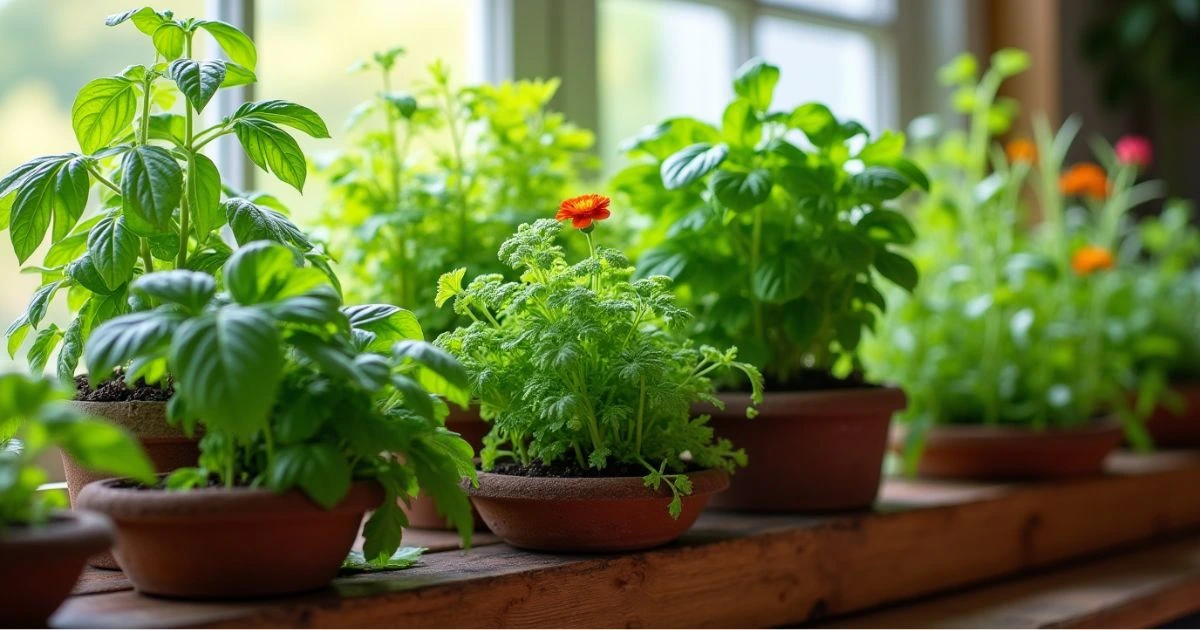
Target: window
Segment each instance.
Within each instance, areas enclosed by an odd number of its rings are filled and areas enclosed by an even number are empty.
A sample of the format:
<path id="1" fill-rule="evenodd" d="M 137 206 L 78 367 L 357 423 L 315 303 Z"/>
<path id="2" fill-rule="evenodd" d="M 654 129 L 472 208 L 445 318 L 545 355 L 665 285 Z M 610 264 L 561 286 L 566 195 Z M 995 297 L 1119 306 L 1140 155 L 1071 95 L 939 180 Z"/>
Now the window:
<path id="1" fill-rule="evenodd" d="M 600 110 L 599 127 L 601 151 L 609 169 L 617 167 L 617 145 L 645 125 L 678 113 L 716 122 L 731 94 L 730 82 L 737 66 L 756 54 L 781 67 L 782 77 L 776 92 L 776 106 L 786 108 L 816 100 L 828 104 L 839 117 L 857 119 L 872 130 L 898 123 L 900 99 L 896 83 L 891 80 L 896 62 L 892 44 L 898 21 L 895 0 L 598 0 Z"/>

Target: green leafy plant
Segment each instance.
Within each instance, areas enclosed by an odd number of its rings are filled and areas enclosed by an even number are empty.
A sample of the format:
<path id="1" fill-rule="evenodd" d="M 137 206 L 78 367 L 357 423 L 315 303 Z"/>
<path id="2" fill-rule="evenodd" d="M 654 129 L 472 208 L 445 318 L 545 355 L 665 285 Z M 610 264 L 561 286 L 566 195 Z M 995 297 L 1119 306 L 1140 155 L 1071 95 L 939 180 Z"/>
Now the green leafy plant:
<path id="1" fill-rule="evenodd" d="M 596 159 L 590 152 L 594 134 L 573 125 L 547 107 L 559 84 L 557 80 L 522 81 L 455 88 L 448 69 L 439 61 L 430 66 L 428 82 L 412 93 L 394 90 L 392 73 L 401 48 L 378 53 L 352 69 L 376 71 L 383 89 L 355 110 L 346 124 L 353 133 L 351 145 L 325 169 L 333 188 L 325 223 L 332 231 L 332 241 L 349 272 L 348 292 L 362 300 L 393 302 L 413 309 L 434 335 L 459 323 L 452 312 L 432 308 L 434 289 L 438 276 L 462 264 L 476 273 L 504 272 L 491 253 L 521 223 L 531 221 L 556 202 Z"/>
<path id="2" fill-rule="evenodd" d="M 802 389 L 831 371 L 844 377 L 855 369 L 855 351 L 864 330 L 869 330 L 887 306 L 878 287 L 880 277 L 911 291 L 917 283 L 917 269 L 895 246 L 911 243 L 915 235 L 907 219 L 890 208 L 891 202 L 914 186 L 928 187 L 924 173 L 903 155 L 905 136 L 888 131 L 873 139 L 857 121 L 838 121 L 826 106 L 812 102 L 788 111 L 770 110 L 780 69 L 756 58 L 739 69 L 734 81 L 735 98 L 725 109 L 720 128 L 691 118 L 671 118 L 626 142 L 625 151 L 634 163 L 616 175 L 611 184 L 630 204 L 654 221 L 646 240 L 651 246 L 638 260 L 639 277 L 661 274 L 673 278 L 684 303 L 698 314 L 690 334 L 713 345 L 737 344 L 746 360 L 761 365 L 773 388 Z"/>
<path id="3" fill-rule="evenodd" d="M 16 373 L 0 373 L 0 527 L 41 524 L 49 520 L 52 509 L 68 507 L 62 490 L 38 490 L 49 479 L 36 462 L 51 447 L 60 448 L 82 466 L 97 472 L 127 476 L 148 482 L 154 478 L 152 466 L 134 439 L 120 428 L 78 412 L 63 402 L 71 396 L 56 383 Z"/>
<path id="4" fill-rule="evenodd" d="M 741 371 L 754 386 L 754 402 L 761 402 L 761 376 L 753 366 L 736 360 L 737 348 L 721 351 L 708 346 L 696 347 L 671 335 L 689 322 L 690 314 L 675 303 L 668 278 L 659 275 L 631 281 L 632 269 L 623 254 L 611 248 L 593 248 L 590 218 L 583 227 L 591 255 L 570 265 L 556 239 L 561 228 L 555 220 L 543 219 L 524 225 L 498 250 L 501 262 L 521 273 L 521 281 L 509 282 L 498 274 L 480 275 L 463 288 L 464 268 L 444 275 L 438 283 L 437 305 L 453 300 L 453 310 L 473 323 L 438 337 L 436 343 L 459 358 L 467 370 L 484 418 L 493 423 L 481 454 L 483 469 L 492 470 L 498 458 L 512 458 L 525 467 L 536 461 L 548 466 L 572 462 L 582 468 L 602 469 L 617 463 L 645 469 L 645 485 L 656 489 L 665 484 L 672 491 L 671 516 L 679 516 L 681 495 L 690 494 L 688 467 L 732 469 L 746 462 L 745 454 L 723 439 L 716 440 L 705 416 L 691 418 L 690 407 L 699 400 L 722 406 L 707 375 L 723 368 Z"/>
<path id="5" fill-rule="evenodd" d="M 955 88 L 954 105 L 970 115 L 968 131 L 939 133 L 937 142 L 919 145 L 915 157 L 931 174 L 933 192 L 912 210 L 923 239 L 910 246 L 924 279 L 916 293 L 893 308 L 863 352 L 871 375 L 903 385 L 909 405 L 899 418 L 909 424 L 906 462 L 914 467 L 929 427 L 936 423 L 1025 425 L 1035 430 L 1085 425 L 1095 421 L 1097 414 L 1116 411 L 1136 444 L 1145 444 L 1147 438 L 1129 399 L 1130 391 L 1148 392 L 1161 377 L 1141 368 L 1158 351 L 1135 335 L 1137 298 L 1123 271 L 1137 259 L 1127 212 L 1161 192 L 1157 182 L 1135 183 L 1139 165 L 1122 161 L 1108 144 L 1098 140 L 1093 147 L 1100 164 L 1083 163 L 1064 168 L 1065 157 L 1080 124 L 1072 118 L 1055 134 L 1043 118 L 1035 122 L 1036 142 L 1016 139 L 1003 150 L 993 142 L 993 135 L 1006 132 L 1017 109 L 1015 102 L 994 100 L 1002 81 L 1025 70 L 1029 59 L 1022 51 L 1007 49 L 994 54 L 990 68 L 980 76 L 976 59 L 963 54 L 940 72 L 941 81 Z M 1028 191 L 1032 186 L 1043 220 L 1037 225 Z"/>
<path id="6" fill-rule="evenodd" d="M 227 223 L 238 245 L 260 239 L 278 240 L 306 253 L 313 263 L 328 266 L 323 254 L 290 222 L 278 200 L 265 196 L 221 198 L 224 187 L 217 167 L 202 150 L 218 137 L 234 134 L 254 163 L 300 191 L 305 183 L 306 161 L 296 142 L 282 127 L 289 127 L 322 139 L 330 135 L 316 112 L 297 104 L 275 99 L 248 103 L 215 125 L 198 129 L 197 119 L 220 89 L 253 83 L 257 54 L 253 41 L 235 27 L 216 20 L 183 19 L 145 7 L 109 17 L 106 23 L 113 27 L 129 22 L 153 41 L 154 63 L 130 66 L 117 75 L 93 80 L 79 90 L 72 108 L 72 124 L 81 151 L 37 157 L 21 165 L 0 180 L 0 229 L 7 227 L 18 259 L 24 265 L 50 234 L 50 244 L 41 266 L 26 268 L 44 279 L 26 310 L 7 330 L 8 352 L 13 356 L 31 331 L 37 331 L 27 354 L 32 368 L 40 373 L 61 342 L 56 371 L 65 379 L 74 375 L 86 339 L 98 324 L 128 311 L 129 286 L 136 277 L 155 270 L 184 269 L 214 273 L 232 253 L 218 232 Z M 42 323 L 50 301 L 62 291 L 75 317 L 65 329 Z M 212 38 L 231 61 L 193 59 L 193 39 L 201 32 Z M 99 203 L 89 210 L 90 189 L 99 186 Z"/>
<path id="7" fill-rule="evenodd" d="M 344 306 L 322 270 L 304 264 L 292 249 L 270 241 L 256 241 L 241 248 L 230 257 L 223 269 L 226 291 L 219 293 L 211 275 L 178 269 L 148 274 L 133 282 L 131 289 L 155 308 L 114 318 L 98 328 L 87 345 L 86 360 L 92 379 L 100 379 L 118 365 L 159 365 L 159 369 L 132 370 L 174 376 L 176 392 L 168 406 L 169 418 L 190 427 L 198 423 L 204 427 L 199 468 L 177 470 L 165 481 L 169 488 L 185 489 L 214 482 L 229 486 L 263 486 L 279 492 L 298 487 L 321 507 L 330 508 L 342 500 L 355 479 L 376 479 L 388 496 L 364 526 L 366 558 L 385 563 L 398 548 L 406 520 L 396 501 L 411 499 L 421 490 L 434 497 L 438 509 L 468 541 L 474 520 L 459 481 L 474 474 L 472 447 L 442 425 L 448 408 L 432 391 L 465 406 L 469 387 L 463 367 L 446 353 L 423 341 L 422 329 L 412 313 L 389 305 Z"/>

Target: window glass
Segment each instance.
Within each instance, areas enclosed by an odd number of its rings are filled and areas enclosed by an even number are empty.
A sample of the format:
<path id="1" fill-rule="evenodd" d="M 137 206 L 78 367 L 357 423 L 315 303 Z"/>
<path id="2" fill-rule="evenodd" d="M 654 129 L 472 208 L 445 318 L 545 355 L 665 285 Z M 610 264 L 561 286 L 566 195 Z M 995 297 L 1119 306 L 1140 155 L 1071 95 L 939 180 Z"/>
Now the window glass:
<path id="1" fill-rule="evenodd" d="M 354 107 L 380 89 L 379 77 L 373 73 L 348 73 L 349 66 L 375 52 L 401 46 L 408 52 L 398 60 L 393 75 L 393 90 L 412 91 L 415 82 L 427 82 L 427 66 L 436 59 L 444 60 L 458 84 L 481 80 L 481 45 L 472 34 L 481 9 L 478 0 L 399 1 L 393 0 L 355 0 L 349 3 L 318 0 L 257 0 L 256 41 L 260 52 L 256 98 L 283 98 L 311 107 L 325 119 L 333 139 L 317 140 L 296 133 L 297 140 L 312 160 L 320 160 L 341 146 L 345 121 Z M 258 173 L 257 188 L 278 195 L 303 224 L 316 217 L 328 190 L 319 177 L 309 176 L 302 196 L 269 174 Z"/>
<path id="2" fill-rule="evenodd" d="M 688 1 L 604 0 L 598 6 L 598 64 L 600 99 L 599 143 L 606 166 L 611 170 L 619 166 L 617 147 L 622 140 L 635 134 L 644 126 L 674 115 L 688 115 L 718 123 L 723 109 L 730 96 L 734 54 L 734 24 L 729 12 L 717 7 Z"/>
<path id="3" fill-rule="evenodd" d="M 781 67 L 781 79 L 777 88 L 774 105 L 781 110 L 812 101 L 824 102 L 841 119 L 856 119 L 873 132 L 877 131 L 882 118 L 877 108 L 876 52 L 874 43 L 867 35 L 852 31 L 823 27 L 788 19 L 764 16 L 758 19 L 755 26 L 758 54 Z"/>
<path id="4" fill-rule="evenodd" d="M 151 63 L 154 55 L 148 38 L 128 23 L 111 28 L 104 25 L 106 16 L 126 11 L 137 4 L 126 0 L 0 0 L 0 139 L 0 176 L 32 157 L 78 150 L 70 119 L 70 110 L 77 90 L 92 79 L 120 73 L 127 65 Z M 40 280 L 38 275 L 20 274 L 8 231 L 0 233 L 0 331 L 22 312 Z M 206 0 L 173 0 L 170 4 L 179 17 L 203 17 Z M 66 312 L 61 299 L 54 302 L 47 319 L 62 324 Z M 6 351 L 0 351 L 0 366 L 11 362 Z M 43 253 L 38 251 L 27 264 L 38 264 Z"/>
<path id="5" fill-rule="evenodd" d="M 894 15 L 895 7 L 895 0 L 765 0 L 766 3 L 782 6 L 824 13 L 862 20 L 881 21 L 889 19 Z"/>

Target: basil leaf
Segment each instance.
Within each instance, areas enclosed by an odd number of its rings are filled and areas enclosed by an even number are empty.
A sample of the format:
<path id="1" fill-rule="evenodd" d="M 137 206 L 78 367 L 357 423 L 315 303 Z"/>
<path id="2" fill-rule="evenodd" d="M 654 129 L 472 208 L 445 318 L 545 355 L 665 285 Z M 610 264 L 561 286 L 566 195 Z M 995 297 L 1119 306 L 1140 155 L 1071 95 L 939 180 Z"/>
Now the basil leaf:
<path id="1" fill-rule="evenodd" d="M 81 149 L 86 154 L 91 154 L 104 147 L 126 132 L 133 120 L 137 107 L 137 100 L 134 84 L 127 79 L 120 77 L 107 77 L 94 80 L 85 85 L 77 94 L 71 110 L 72 125 Z"/>
<path id="2" fill-rule="evenodd" d="M 249 158 L 259 167 L 272 173 L 282 181 L 302 192 L 307 173 L 307 165 L 304 155 L 296 141 L 289 135 L 274 124 L 258 119 L 247 118 L 238 120 L 234 124 L 234 131 Z"/>
<path id="3" fill-rule="evenodd" d="M 87 251 L 98 274 L 108 288 L 113 290 L 129 281 L 135 267 L 139 252 L 139 241 L 137 236 L 127 228 L 123 217 L 104 217 L 88 234 Z"/>
<path id="4" fill-rule="evenodd" d="M 684 187 L 706 175 L 724 161 L 728 153 L 728 146 L 722 143 L 714 145 L 706 143 L 697 143 L 684 148 L 669 157 L 662 163 L 661 174 L 664 186 L 668 189 L 676 189 Z"/>
<path id="5" fill-rule="evenodd" d="M 168 232 L 173 213 L 181 200 L 183 172 L 170 153 L 161 147 L 143 145 L 132 148 L 122 159 L 122 176 L 121 185 L 123 210 L 127 216 L 132 215 L 139 220 L 128 225 L 136 231 L 140 227 L 148 227 L 157 233 Z"/>
<path id="6" fill-rule="evenodd" d="M 219 60 L 200 62 L 190 59 L 178 59 L 170 64 L 168 68 L 168 75 L 176 84 L 197 112 L 201 112 L 224 81 L 226 72 L 224 61 Z"/>

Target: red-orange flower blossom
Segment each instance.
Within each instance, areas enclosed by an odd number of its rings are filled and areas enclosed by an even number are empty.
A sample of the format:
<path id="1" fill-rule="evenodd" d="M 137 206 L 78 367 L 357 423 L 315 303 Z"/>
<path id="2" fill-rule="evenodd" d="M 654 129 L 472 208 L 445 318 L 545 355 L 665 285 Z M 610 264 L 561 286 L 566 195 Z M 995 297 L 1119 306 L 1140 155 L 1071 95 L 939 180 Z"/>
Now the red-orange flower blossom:
<path id="1" fill-rule="evenodd" d="M 1099 246 L 1087 245 L 1079 249 L 1074 253 L 1071 263 L 1072 268 L 1077 274 L 1085 276 L 1098 271 L 1111 269 L 1115 263 L 1114 255 L 1107 249 Z"/>
<path id="2" fill-rule="evenodd" d="M 1074 196 L 1085 196 L 1093 199 L 1100 200 L 1107 198 L 1109 191 L 1109 184 L 1106 173 L 1103 168 L 1096 164 L 1088 162 L 1084 162 L 1073 166 L 1061 175 L 1060 182 L 1060 189 L 1064 194 Z"/>
<path id="3" fill-rule="evenodd" d="M 1035 163 L 1037 159 L 1037 149 L 1035 144 L 1030 140 L 1023 138 L 1019 138 L 1008 142 L 1005 148 L 1005 152 L 1008 160 L 1011 163 L 1025 162 L 1031 164 Z"/>
<path id="4" fill-rule="evenodd" d="M 591 227 L 593 222 L 610 218 L 610 198 L 599 194 L 586 194 L 563 200 L 555 218 L 560 221 L 570 219 L 574 228 L 583 230 Z"/>

